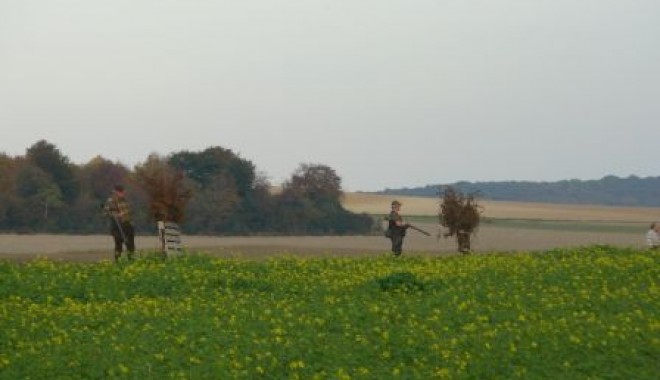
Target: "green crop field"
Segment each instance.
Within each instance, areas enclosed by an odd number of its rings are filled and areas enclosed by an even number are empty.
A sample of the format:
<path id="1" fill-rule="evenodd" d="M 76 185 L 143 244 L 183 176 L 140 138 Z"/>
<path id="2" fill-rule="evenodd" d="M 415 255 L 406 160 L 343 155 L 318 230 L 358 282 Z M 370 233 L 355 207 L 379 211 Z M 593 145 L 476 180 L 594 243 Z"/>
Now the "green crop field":
<path id="1" fill-rule="evenodd" d="M 199 255 L 167 260 L 147 256 L 130 263 L 66 263 L 38 260 L 22 264 L 0 261 L 0 379 L 487 379 L 656 379 L 660 368 L 660 252 L 602 246 L 523 253 L 498 253 L 438 258 L 417 257 L 337 258 L 279 258 L 256 261 L 211 258 Z"/>

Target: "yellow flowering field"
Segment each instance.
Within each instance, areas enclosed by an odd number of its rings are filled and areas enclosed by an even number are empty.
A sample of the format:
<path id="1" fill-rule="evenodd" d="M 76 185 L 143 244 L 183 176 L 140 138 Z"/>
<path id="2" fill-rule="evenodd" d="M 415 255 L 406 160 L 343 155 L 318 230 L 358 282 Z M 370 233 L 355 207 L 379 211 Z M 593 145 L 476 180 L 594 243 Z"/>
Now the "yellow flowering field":
<path id="1" fill-rule="evenodd" d="M 132 262 L 83 264 L 39 260 L 23 264 L 0 262 L 0 379 L 480 379 L 656 379 L 660 370 L 660 252 L 598 246 L 523 253 L 496 253 L 456 257 L 279 258 L 263 261 L 212 258 L 194 254 L 166 261 L 149 255 Z"/>

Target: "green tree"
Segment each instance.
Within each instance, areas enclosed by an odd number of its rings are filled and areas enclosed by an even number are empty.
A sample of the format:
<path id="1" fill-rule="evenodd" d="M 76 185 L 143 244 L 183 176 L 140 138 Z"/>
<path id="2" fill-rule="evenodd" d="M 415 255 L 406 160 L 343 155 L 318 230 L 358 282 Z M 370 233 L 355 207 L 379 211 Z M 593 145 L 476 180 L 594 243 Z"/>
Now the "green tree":
<path id="1" fill-rule="evenodd" d="M 40 168 L 51 176 L 53 181 L 59 188 L 66 203 L 73 203 L 79 192 L 79 184 L 77 183 L 75 174 L 76 166 L 70 163 L 68 158 L 62 154 L 54 145 L 44 140 L 40 140 L 26 150 L 26 157 L 31 163 Z"/>
<path id="2" fill-rule="evenodd" d="M 230 221 L 232 230 L 240 233 L 259 232 L 273 232 L 277 230 L 275 225 L 277 204 L 276 199 L 271 193 L 271 186 L 267 179 L 264 175 L 257 175 L 249 192 L 243 197 L 241 202 L 237 206 L 234 216 Z"/>
<path id="3" fill-rule="evenodd" d="M 17 174 L 16 186 L 17 194 L 21 199 L 20 208 L 17 210 L 20 222 L 25 227 L 33 229 L 40 229 L 46 227 L 52 227 L 56 223 L 49 219 L 49 211 L 64 206 L 62 195 L 58 186 L 51 180 L 51 176 L 40 168 L 33 165 L 24 165 Z"/>
<path id="4" fill-rule="evenodd" d="M 298 169 L 294 172 L 290 180 L 283 185 L 283 197 L 306 198 L 314 202 L 322 202 L 326 201 L 335 202 L 339 202 L 342 195 L 341 184 L 341 179 L 334 170 L 328 166 L 319 164 L 301 164 Z"/>
<path id="5" fill-rule="evenodd" d="M 366 215 L 359 215 L 351 213 L 344 209 L 341 204 L 341 197 L 343 193 L 341 187 L 341 179 L 333 169 L 326 165 L 314 164 L 301 164 L 293 174 L 290 180 L 284 183 L 282 191 L 279 197 L 280 201 L 278 211 L 278 227 L 285 232 L 296 234 L 309 233 L 319 234 L 328 233 L 364 233 L 369 231 L 373 223 L 372 219 Z"/>
<path id="6" fill-rule="evenodd" d="M 191 200 L 188 206 L 187 213 L 188 217 L 187 222 L 188 226 L 202 233 L 214 233 L 231 231 L 231 219 L 236 216 L 237 209 L 242 200 L 237 191 L 236 185 L 233 177 L 227 173 L 224 173 L 213 177 L 205 187 L 199 186 Z"/>
<path id="7" fill-rule="evenodd" d="M 249 161 L 241 158 L 230 150 L 219 147 L 212 147 L 200 152 L 184 151 L 172 154 L 167 161 L 171 166 L 182 171 L 189 178 L 194 182 L 194 195 L 191 199 L 187 212 L 189 216 L 187 220 L 188 226 L 209 233 L 248 233 L 265 227 L 264 219 L 268 214 L 259 208 L 269 204 L 267 198 L 270 196 L 256 174 L 254 165 Z"/>
<path id="8" fill-rule="evenodd" d="M 197 152 L 183 151 L 171 154 L 167 161 L 174 168 L 182 171 L 188 177 L 204 187 L 211 183 L 215 177 L 227 171 L 230 163 L 236 157 L 232 151 L 218 147 L 210 147 L 201 152 Z"/>

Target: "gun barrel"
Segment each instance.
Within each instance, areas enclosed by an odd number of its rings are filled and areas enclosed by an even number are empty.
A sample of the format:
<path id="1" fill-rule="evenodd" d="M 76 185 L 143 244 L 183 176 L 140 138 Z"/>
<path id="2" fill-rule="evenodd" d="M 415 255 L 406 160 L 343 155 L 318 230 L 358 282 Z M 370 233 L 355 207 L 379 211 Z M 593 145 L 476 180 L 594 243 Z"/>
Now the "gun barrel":
<path id="1" fill-rule="evenodd" d="M 430 233 L 419 228 L 413 225 L 409 225 L 409 227 L 427 236 L 430 236 Z"/>
<path id="2" fill-rule="evenodd" d="M 123 241 L 127 241 L 126 237 L 121 224 L 118 218 L 115 214 L 112 214 L 112 218 L 115 224 L 119 231 Z"/>

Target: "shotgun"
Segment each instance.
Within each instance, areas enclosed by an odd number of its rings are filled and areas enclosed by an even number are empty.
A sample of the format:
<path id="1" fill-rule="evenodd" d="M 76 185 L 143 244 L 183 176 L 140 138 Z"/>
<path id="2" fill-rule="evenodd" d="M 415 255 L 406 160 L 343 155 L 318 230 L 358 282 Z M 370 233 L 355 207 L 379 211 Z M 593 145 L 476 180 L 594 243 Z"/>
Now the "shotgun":
<path id="1" fill-rule="evenodd" d="M 111 217 L 116 227 L 117 227 L 124 242 L 127 242 L 127 240 L 124 232 L 120 222 L 116 214 L 107 207 L 105 203 L 101 203 L 101 208 L 105 213 Z"/>
<path id="2" fill-rule="evenodd" d="M 427 236 L 432 236 L 428 232 L 421 229 L 411 224 L 408 224 L 408 227 L 421 233 Z"/>

